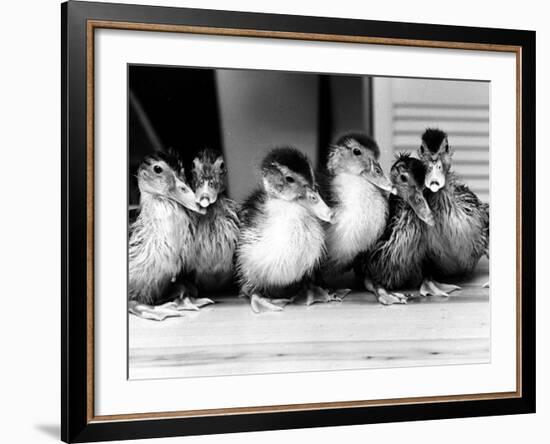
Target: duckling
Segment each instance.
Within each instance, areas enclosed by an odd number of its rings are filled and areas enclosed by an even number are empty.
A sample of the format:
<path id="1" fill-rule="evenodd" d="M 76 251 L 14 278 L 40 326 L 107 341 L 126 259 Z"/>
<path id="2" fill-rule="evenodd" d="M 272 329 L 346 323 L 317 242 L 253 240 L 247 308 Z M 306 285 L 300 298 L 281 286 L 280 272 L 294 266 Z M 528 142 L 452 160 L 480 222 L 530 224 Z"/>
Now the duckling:
<path id="1" fill-rule="evenodd" d="M 366 134 L 351 133 L 343 136 L 330 148 L 324 179 L 324 196 L 334 211 L 333 223 L 326 228 L 327 257 L 317 280 L 324 287 L 322 276 L 330 272 L 342 272 L 351 268 L 358 255 L 369 251 L 381 236 L 386 226 L 388 215 L 388 195 L 393 186 L 383 172 L 378 161 L 380 151 L 376 142 Z M 309 302 L 339 300 L 350 290 L 344 289 L 333 293 L 318 291 L 318 298 Z"/>
<path id="2" fill-rule="evenodd" d="M 489 204 L 482 203 L 478 198 L 465 184 L 461 183 L 451 169 L 453 150 L 449 144 L 447 133 L 438 129 L 428 128 L 423 134 L 418 153 L 426 168 L 425 183 L 426 188 L 425 195 L 435 219 L 434 229 L 427 231 L 427 252 L 430 277 L 422 285 L 421 293 L 447 296 L 449 292 L 459 289 L 459 286 L 440 284 L 431 278 L 447 278 L 465 275 L 472 272 L 483 255 L 488 255 L 489 241 Z"/>
<path id="3" fill-rule="evenodd" d="M 251 195 L 244 203 L 239 214 L 241 229 L 239 241 L 236 252 L 236 268 L 242 294 L 250 298 L 252 310 L 257 313 L 263 310 L 279 311 L 298 294 L 305 291 L 317 266 L 325 253 L 325 242 L 324 231 L 321 221 L 331 222 L 332 212 L 319 195 L 311 163 L 303 153 L 292 147 L 273 148 L 261 162 L 262 186 Z"/>
<path id="4" fill-rule="evenodd" d="M 395 190 L 395 195 L 390 196 L 389 205 L 390 209 L 388 223 L 384 233 L 370 253 L 361 255 L 357 264 L 365 276 L 365 287 L 376 295 L 379 301 L 385 305 L 407 302 L 407 297 L 401 293 L 394 292 L 394 290 L 408 286 L 420 287 L 423 277 L 423 270 L 426 254 L 425 227 L 434 225 L 434 217 L 423 194 L 425 170 L 423 163 L 407 154 L 399 154 L 390 171 L 390 177 Z"/>
<path id="5" fill-rule="evenodd" d="M 159 153 L 145 158 L 138 170 L 137 176 L 140 193 L 140 213 L 130 230 L 129 251 L 129 312 L 147 319 L 160 320 L 173 316 L 181 316 L 181 311 L 189 308 L 186 300 L 165 302 L 178 290 L 174 287 L 177 276 L 186 269 L 189 256 L 193 253 L 193 219 L 189 211 L 198 212 L 202 211 L 195 201 L 195 194 L 186 182 L 181 162 L 175 157 L 174 153 Z"/>
<path id="6" fill-rule="evenodd" d="M 225 195 L 226 188 L 225 179 L 227 172 L 223 156 L 220 152 L 205 148 L 194 157 L 192 171 L 192 185 L 195 191 L 196 201 L 200 206 L 206 210 L 206 214 L 197 217 L 195 229 L 194 242 L 195 247 L 191 265 L 198 284 L 218 288 L 228 283 L 233 276 L 233 258 L 239 234 L 239 225 L 236 203 Z"/>

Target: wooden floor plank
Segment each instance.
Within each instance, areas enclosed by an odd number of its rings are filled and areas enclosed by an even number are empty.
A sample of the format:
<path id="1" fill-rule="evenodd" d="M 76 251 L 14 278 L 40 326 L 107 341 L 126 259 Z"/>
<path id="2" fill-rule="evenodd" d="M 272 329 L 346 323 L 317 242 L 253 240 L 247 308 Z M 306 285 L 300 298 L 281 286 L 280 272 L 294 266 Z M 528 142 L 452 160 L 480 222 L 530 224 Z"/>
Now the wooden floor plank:
<path id="1" fill-rule="evenodd" d="M 262 344 L 246 344 L 220 345 L 208 348 L 195 346 L 172 349 L 166 348 L 155 350 L 148 348 L 134 350 L 132 361 L 132 379 L 201 376 L 215 376 L 222 375 L 309 371 L 343 370 L 364 368 L 403 367 L 422 365 L 462 364 L 488 362 L 488 342 L 486 338 L 474 338 L 470 339 L 427 341 L 339 341 L 293 342 Z"/>
<path id="2" fill-rule="evenodd" d="M 488 280 L 488 265 L 483 261 L 474 276 L 462 283 L 463 289 L 448 298 L 417 298 L 407 305 L 386 307 L 379 305 L 371 294 L 359 291 L 352 292 L 342 303 L 316 304 L 308 307 L 301 302 L 287 306 L 283 312 L 254 314 L 246 300 L 233 296 L 218 297 L 215 305 L 205 307 L 199 312 L 187 312 L 184 317 L 168 319 L 162 322 L 147 321 L 130 315 L 129 334 L 130 378 L 135 379 L 303 371 L 477 363 L 488 362 L 490 358 L 490 314 L 489 289 L 480 286 Z"/>

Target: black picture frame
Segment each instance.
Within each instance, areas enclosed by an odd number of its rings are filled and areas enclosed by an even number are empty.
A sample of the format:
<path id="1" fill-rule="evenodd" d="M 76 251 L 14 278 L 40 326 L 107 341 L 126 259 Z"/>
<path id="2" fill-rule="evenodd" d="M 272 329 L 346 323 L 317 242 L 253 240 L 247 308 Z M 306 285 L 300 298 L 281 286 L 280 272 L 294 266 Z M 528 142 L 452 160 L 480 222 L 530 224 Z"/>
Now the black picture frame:
<path id="1" fill-rule="evenodd" d="M 161 7 L 70 1 L 61 5 L 62 102 L 62 163 L 61 167 L 62 201 L 62 326 L 61 439 L 66 442 L 83 442 L 299 428 L 529 413 L 535 413 L 535 107 L 535 32 L 528 31 L 374 21 Z M 88 130 L 87 81 L 89 74 L 87 44 L 89 20 L 247 30 L 270 32 L 359 37 L 366 36 L 375 39 L 439 42 L 444 47 L 454 42 L 488 45 L 507 45 L 517 47 L 521 56 L 519 71 L 521 82 L 519 116 L 521 123 L 521 134 L 518 143 L 520 156 L 521 242 L 521 305 L 518 309 L 521 365 L 520 379 L 521 389 L 519 396 L 488 399 L 455 400 L 381 405 L 264 412 L 245 412 L 227 415 L 117 420 L 96 420 L 90 413 L 90 393 L 89 374 L 94 371 L 89 359 L 90 336 L 93 332 L 88 295 L 93 284 L 90 277 L 90 205 L 90 185 L 90 165 L 87 148 L 91 137 Z"/>

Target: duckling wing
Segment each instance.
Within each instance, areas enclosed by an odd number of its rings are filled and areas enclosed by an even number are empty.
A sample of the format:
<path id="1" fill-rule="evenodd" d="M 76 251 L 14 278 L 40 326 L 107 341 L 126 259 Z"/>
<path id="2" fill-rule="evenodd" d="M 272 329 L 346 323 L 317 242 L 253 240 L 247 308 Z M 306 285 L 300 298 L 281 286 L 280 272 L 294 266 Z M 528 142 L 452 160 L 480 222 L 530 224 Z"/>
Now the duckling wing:
<path id="1" fill-rule="evenodd" d="M 389 214 L 387 223 L 382 234 L 372 248 L 371 251 L 361 253 L 356 257 L 354 265 L 356 272 L 362 275 L 368 275 L 373 272 L 369 268 L 376 262 L 381 261 L 381 255 L 387 254 L 387 250 L 398 234 L 398 227 L 401 223 L 401 219 L 403 208 L 403 201 L 398 197 L 391 195 L 389 201 Z"/>
<path id="2" fill-rule="evenodd" d="M 433 211 L 438 214 L 439 222 L 434 230 L 429 230 L 432 235 L 428 238 L 430 262 L 436 275 L 444 278 L 455 275 L 470 273 L 477 264 L 480 258 L 487 253 L 489 240 L 489 206 L 481 201 L 473 191 L 466 185 L 457 181 L 451 181 L 444 194 L 440 196 L 441 191 L 434 195 L 436 208 L 432 207 L 433 202 L 429 201 Z"/>
<path id="3" fill-rule="evenodd" d="M 225 197 L 220 200 L 221 214 L 221 222 L 218 224 L 221 230 L 225 235 L 225 241 L 229 243 L 234 248 L 236 244 L 240 227 L 240 209 L 238 204 L 233 200 Z"/>
<path id="4" fill-rule="evenodd" d="M 471 191 L 468 186 L 462 183 L 457 183 L 455 186 L 455 198 L 463 203 L 467 205 L 472 206 L 481 207 L 482 203 L 474 192 Z"/>
<path id="5" fill-rule="evenodd" d="M 390 194 L 388 208 L 389 206 L 387 223 L 385 228 L 376 245 L 380 245 L 384 242 L 390 239 L 390 237 L 395 233 L 396 227 L 400 222 L 404 208 L 405 203 L 402 199 L 394 195 L 391 195 Z"/>
<path id="6" fill-rule="evenodd" d="M 316 174 L 316 180 L 319 192 L 322 198 L 328 206 L 332 208 L 336 206 L 337 202 L 332 190 L 331 184 L 333 177 L 326 169 L 322 169 L 324 170 L 319 170 Z"/>
<path id="7" fill-rule="evenodd" d="M 241 205 L 238 211 L 237 216 L 240 222 L 241 226 L 247 227 L 252 225 L 257 219 L 261 214 L 262 207 L 266 200 L 266 193 L 260 189 L 256 189 Z"/>
<path id="8" fill-rule="evenodd" d="M 482 212 L 484 220 L 484 225 L 483 234 L 485 251 L 485 255 L 489 258 L 489 230 L 490 214 L 489 203 L 482 203 Z"/>
<path id="9" fill-rule="evenodd" d="M 462 204 L 462 208 L 470 209 L 472 214 L 476 214 L 482 228 L 482 233 L 484 244 L 488 249 L 489 235 L 489 218 L 490 210 L 489 203 L 483 202 L 479 199 L 475 193 L 471 191 L 467 185 L 463 184 L 457 184 L 455 188 L 455 195 Z"/>
<path id="10" fill-rule="evenodd" d="M 361 265 L 366 275 L 371 277 L 376 283 L 389 290 L 399 289 L 408 284 L 413 285 L 419 284 L 422 278 L 422 269 L 425 257 L 425 251 L 422 241 L 422 222 L 418 221 L 412 211 L 397 202 L 384 233 L 369 254 L 363 256 Z"/>

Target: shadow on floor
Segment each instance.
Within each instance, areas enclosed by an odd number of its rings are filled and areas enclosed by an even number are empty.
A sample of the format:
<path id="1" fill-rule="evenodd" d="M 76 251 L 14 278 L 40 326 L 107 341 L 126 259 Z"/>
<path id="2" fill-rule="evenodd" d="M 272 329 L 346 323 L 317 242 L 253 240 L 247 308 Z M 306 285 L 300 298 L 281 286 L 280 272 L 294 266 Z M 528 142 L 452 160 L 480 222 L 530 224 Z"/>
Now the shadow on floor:
<path id="1" fill-rule="evenodd" d="M 43 433 L 43 434 L 55 439 L 55 440 L 59 440 L 60 438 L 60 425 L 58 424 L 35 424 L 35 429 Z"/>

